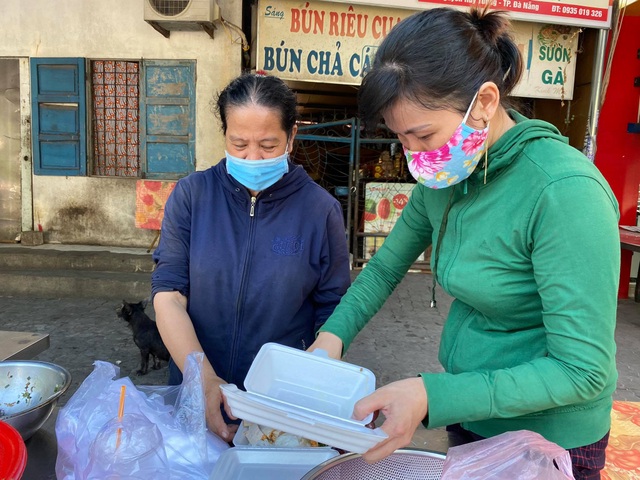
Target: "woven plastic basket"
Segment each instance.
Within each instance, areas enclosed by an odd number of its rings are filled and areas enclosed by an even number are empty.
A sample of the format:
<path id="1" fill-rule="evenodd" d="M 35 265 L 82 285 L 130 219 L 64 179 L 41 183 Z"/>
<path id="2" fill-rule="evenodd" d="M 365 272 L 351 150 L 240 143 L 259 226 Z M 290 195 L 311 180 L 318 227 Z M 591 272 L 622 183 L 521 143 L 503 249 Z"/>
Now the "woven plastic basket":
<path id="1" fill-rule="evenodd" d="M 437 480 L 441 478 L 445 457 L 444 455 L 423 450 L 399 449 L 388 457 L 374 464 L 367 464 L 359 454 L 351 453 L 344 454 L 324 462 L 307 473 L 301 480 L 360 480 L 364 479 L 371 480 Z"/>

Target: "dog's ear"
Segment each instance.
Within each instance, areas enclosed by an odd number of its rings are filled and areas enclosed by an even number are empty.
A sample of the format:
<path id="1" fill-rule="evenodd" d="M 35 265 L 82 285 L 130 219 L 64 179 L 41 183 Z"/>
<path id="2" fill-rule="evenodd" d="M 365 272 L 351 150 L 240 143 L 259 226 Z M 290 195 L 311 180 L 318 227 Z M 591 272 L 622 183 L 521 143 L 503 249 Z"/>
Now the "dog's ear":
<path id="1" fill-rule="evenodd" d="M 126 302 L 124 299 L 121 304 L 115 309 L 119 312 L 123 310 L 126 304 Z"/>
<path id="2" fill-rule="evenodd" d="M 132 313 L 131 304 L 129 303 L 125 300 L 124 299 L 122 305 L 120 309 L 123 314 L 125 314 L 129 315 Z"/>

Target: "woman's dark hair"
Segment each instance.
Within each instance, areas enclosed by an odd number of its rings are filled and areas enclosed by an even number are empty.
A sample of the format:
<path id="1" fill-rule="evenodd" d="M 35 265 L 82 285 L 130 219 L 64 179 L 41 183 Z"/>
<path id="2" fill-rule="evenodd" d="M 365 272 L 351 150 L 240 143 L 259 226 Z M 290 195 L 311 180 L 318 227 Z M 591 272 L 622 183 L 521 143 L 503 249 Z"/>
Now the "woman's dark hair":
<path id="1" fill-rule="evenodd" d="M 298 118 L 296 107 L 296 95 L 282 80 L 277 77 L 258 74 L 243 74 L 232 81 L 218 96 L 216 102 L 216 112 L 221 121 L 223 133 L 227 132 L 227 115 L 232 108 L 253 105 L 261 106 L 277 111 L 280 115 L 282 128 L 289 136 Z"/>
<path id="2" fill-rule="evenodd" d="M 503 12 L 473 9 L 469 12 L 463 12 L 449 8 L 437 8 L 417 13 L 403 20 L 392 29 L 377 50 L 371 70 L 364 77 L 358 96 L 360 115 L 368 128 L 375 128 L 385 111 L 402 97 L 434 110 L 451 109 L 464 113 L 481 85 L 488 81 L 494 82 L 500 90 L 502 104 L 508 104 L 506 97 L 518 83 L 522 70 L 522 57 L 510 34 L 510 24 Z"/>

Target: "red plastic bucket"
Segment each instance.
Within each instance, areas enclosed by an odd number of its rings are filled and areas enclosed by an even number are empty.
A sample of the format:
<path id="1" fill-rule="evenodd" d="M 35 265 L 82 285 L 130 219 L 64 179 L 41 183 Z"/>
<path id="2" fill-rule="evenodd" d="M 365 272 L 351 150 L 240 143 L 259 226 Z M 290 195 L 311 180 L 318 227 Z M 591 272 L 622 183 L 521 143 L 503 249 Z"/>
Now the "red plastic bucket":
<path id="1" fill-rule="evenodd" d="M 27 452 L 25 444 L 18 431 L 13 427 L 5 422 L 0 421 L 0 460 L 0 479 L 15 480 L 19 480 L 25 469 L 27 461 Z"/>

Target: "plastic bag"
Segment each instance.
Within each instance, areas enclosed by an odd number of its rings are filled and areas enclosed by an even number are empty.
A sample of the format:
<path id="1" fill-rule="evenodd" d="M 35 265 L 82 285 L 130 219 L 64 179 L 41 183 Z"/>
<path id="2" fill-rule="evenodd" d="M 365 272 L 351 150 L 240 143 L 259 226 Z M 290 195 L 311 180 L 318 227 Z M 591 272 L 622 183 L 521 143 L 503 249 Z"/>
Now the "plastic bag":
<path id="1" fill-rule="evenodd" d="M 92 443 L 89 450 L 89 464 L 87 468 L 87 478 L 103 479 L 112 477 L 119 478 L 161 478 L 171 473 L 164 447 L 163 437 L 158 427 L 150 422 L 145 416 L 134 414 L 125 414 L 121 420 L 116 418 L 109 421 L 100 431 Z"/>
<path id="2" fill-rule="evenodd" d="M 447 453 L 443 467 L 442 480 L 480 480 L 484 479 L 499 480 L 510 480 L 514 479 L 525 480 L 531 479 L 560 480 L 574 479 L 571 461 L 569 452 L 556 444 L 549 441 L 535 432 L 523 430 L 506 433 L 486 439 L 450 448 Z"/>
<path id="3" fill-rule="evenodd" d="M 179 386 L 135 386 L 128 377 L 119 378 L 119 368 L 107 362 L 95 361 L 93 371 L 59 412 L 55 427 L 58 446 L 56 473 L 58 479 L 79 480 L 118 478 L 208 479 L 220 454 L 230 447 L 227 443 L 206 429 L 205 402 L 201 371 L 204 354 L 195 352 L 186 358 L 183 383 Z M 125 414 L 121 423 L 117 418 L 121 385 L 126 385 Z M 115 434 L 120 429 L 120 449 L 115 448 Z"/>

